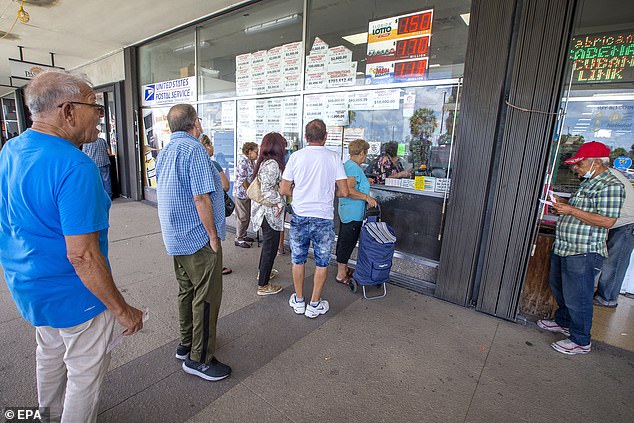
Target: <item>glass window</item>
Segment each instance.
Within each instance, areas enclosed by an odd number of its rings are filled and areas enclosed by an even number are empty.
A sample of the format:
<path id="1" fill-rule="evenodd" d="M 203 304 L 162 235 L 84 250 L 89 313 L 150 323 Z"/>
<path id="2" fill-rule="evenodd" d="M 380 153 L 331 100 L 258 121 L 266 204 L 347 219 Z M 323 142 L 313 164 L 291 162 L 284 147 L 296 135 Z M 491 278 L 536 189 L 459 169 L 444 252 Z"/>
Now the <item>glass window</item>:
<path id="1" fill-rule="evenodd" d="M 204 133 L 208 135 L 212 142 L 214 149 L 214 154 L 213 159 L 220 164 L 223 168 L 227 177 L 233 180 L 232 173 L 235 161 L 234 151 L 235 105 L 235 101 L 225 101 L 199 105 L 198 114 L 199 115 Z"/>
<path id="2" fill-rule="evenodd" d="M 195 35 L 194 28 L 189 28 L 139 47 L 138 53 L 139 61 L 139 77 L 141 86 L 157 82 L 167 81 L 194 76 L 195 72 L 195 51 L 194 47 L 195 39 Z"/>
<path id="3" fill-rule="evenodd" d="M 387 185 L 420 190 L 435 190 L 435 178 L 448 178 L 450 173 L 449 162 L 454 131 L 458 110 L 458 85 L 394 88 L 306 95 L 304 103 L 304 125 L 313 119 L 320 118 L 326 122 L 328 131 L 326 147 L 341 154 L 343 161 L 348 159 L 347 145 L 350 141 L 360 138 L 369 142 L 370 148 L 364 169 L 372 183 L 379 185 Z M 415 186 L 416 177 L 427 177 L 427 186 Z M 424 184 L 424 179 L 418 178 L 419 184 Z"/>
<path id="4" fill-rule="evenodd" d="M 306 49 L 306 89 L 320 89 L 338 86 L 397 82 L 415 80 L 451 78 L 462 76 L 463 72 L 471 2 L 467 0 L 452 1 L 448 4 L 426 0 L 407 0 L 396 2 L 389 2 L 374 0 L 352 0 L 344 2 L 334 2 L 330 0 L 315 0 L 311 2 L 309 32 Z"/>
<path id="5" fill-rule="evenodd" d="M 213 19 L 198 27 L 198 50 L 199 100 L 205 100 L 225 96 L 259 94 L 296 91 L 300 90 L 302 45 L 303 0 L 271 0 L 242 8 L 230 14 Z"/>

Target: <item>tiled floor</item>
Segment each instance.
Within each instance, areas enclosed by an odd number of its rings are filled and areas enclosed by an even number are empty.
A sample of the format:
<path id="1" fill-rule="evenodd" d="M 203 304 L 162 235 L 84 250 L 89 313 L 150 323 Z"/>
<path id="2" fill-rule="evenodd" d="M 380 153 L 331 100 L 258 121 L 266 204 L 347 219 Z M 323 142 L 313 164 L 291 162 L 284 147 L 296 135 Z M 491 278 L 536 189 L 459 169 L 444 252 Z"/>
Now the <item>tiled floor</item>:
<path id="1" fill-rule="evenodd" d="M 608 344 L 634 352 L 634 298 L 628 297 L 621 295 L 618 300 L 618 307 L 614 308 L 598 307 L 594 306 L 594 313 L 592 331 L 592 337 L 594 340 L 601 341 Z"/>

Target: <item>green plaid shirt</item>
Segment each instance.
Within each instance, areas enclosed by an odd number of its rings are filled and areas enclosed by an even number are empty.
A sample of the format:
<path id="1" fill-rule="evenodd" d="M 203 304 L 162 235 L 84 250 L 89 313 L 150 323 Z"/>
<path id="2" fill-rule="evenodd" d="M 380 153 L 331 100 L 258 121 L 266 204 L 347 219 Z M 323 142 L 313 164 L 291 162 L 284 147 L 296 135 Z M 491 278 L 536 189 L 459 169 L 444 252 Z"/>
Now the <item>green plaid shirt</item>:
<path id="1" fill-rule="evenodd" d="M 590 253 L 597 253 L 605 257 L 608 256 L 606 242 L 608 229 L 587 224 L 570 215 L 561 215 L 558 220 L 556 228 L 556 236 L 552 252 L 560 256 L 566 256 Z M 607 217 L 618 218 L 625 196 L 623 186 L 619 180 L 608 171 L 605 171 L 595 177 L 582 182 L 579 189 L 570 200 L 569 204 L 581 210 L 602 215 Z"/>

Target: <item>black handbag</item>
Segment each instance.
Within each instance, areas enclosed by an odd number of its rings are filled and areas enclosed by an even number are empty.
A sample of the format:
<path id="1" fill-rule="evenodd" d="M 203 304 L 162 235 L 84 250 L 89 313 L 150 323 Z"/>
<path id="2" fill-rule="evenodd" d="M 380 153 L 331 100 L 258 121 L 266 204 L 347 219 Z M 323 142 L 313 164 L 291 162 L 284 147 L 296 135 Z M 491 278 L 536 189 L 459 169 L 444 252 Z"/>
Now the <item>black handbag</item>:
<path id="1" fill-rule="evenodd" d="M 225 212 L 225 217 L 226 217 L 230 216 L 233 212 L 235 208 L 235 204 L 234 202 L 229 195 L 225 192 L 224 192 Z"/>

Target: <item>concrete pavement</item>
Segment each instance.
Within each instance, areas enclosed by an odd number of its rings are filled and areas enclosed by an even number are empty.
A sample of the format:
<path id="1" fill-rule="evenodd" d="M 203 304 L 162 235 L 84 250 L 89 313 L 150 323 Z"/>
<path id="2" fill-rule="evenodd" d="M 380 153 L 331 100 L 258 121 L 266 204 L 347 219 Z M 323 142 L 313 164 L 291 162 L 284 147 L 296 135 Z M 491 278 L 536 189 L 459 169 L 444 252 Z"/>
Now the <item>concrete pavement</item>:
<path id="1" fill-rule="evenodd" d="M 105 381 L 99 422 L 507 422 L 599 421 L 634 422 L 634 353 L 596 343 L 589 355 L 568 357 L 555 352 L 548 345 L 559 337 L 539 330 L 535 325 L 521 326 L 390 285 L 385 299 L 368 301 L 335 282 L 333 266 L 323 296 L 330 301 L 331 311 L 313 320 L 294 314 L 287 302 L 292 290 L 289 255 L 279 256 L 275 266 L 281 272 L 276 281 L 286 287 L 280 294 L 267 297 L 256 296 L 256 277 L 260 248 L 242 249 L 233 246 L 231 232 L 223 245 L 225 264 L 235 271 L 225 278 L 219 330 L 217 357 L 233 367 L 232 377 L 213 384 L 184 373 L 174 355 L 178 341 L 177 290 L 170 258 L 165 254 L 155 208 L 144 203 L 116 200 L 111 213 L 110 258 L 116 282 L 131 304 L 150 308 L 150 319 L 141 333 L 127 339 L 113 354 L 110 370 Z M 0 285 L 0 406 L 36 406 L 34 330 L 19 316 L 3 281 Z M 312 288 L 313 263 L 309 260 L 305 293 Z"/>

